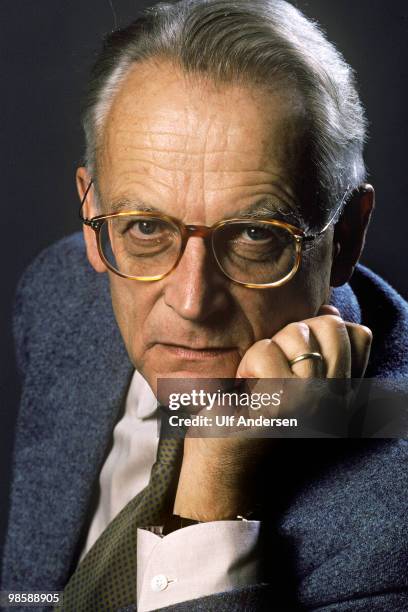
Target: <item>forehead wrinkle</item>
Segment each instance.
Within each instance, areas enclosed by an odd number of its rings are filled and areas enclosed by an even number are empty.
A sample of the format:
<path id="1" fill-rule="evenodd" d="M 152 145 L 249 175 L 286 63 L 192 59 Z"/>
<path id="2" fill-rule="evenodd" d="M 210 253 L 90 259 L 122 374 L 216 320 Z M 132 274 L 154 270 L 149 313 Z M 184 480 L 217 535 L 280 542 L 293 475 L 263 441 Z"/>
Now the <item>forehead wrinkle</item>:
<path id="1" fill-rule="evenodd" d="M 140 164 L 142 166 L 152 166 L 167 172 L 175 171 L 179 171 L 195 173 L 234 175 L 241 173 L 247 173 L 268 174 L 272 175 L 278 173 L 268 169 L 263 169 L 254 161 L 253 165 L 247 165 L 248 159 L 242 159 L 243 167 L 229 167 L 237 165 L 231 157 L 231 153 L 227 151 L 219 151 L 208 154 L 204 153 L 182 153 L 178 151 L 165 151 L 157 155 L 151 155 L 144 157 L 145 149 L 135 147 L 133 150 L 133 155 L 126 154 L 125 162 Z M 226 155 L 230 155 L 229 163 L 222 164 L 220 158 L 225 158 Z M 194 164 L 186 165 L 186 161 L 196 158 Z M 236 153 L 236 156 L 242 157 L 242 153 Z"/>
<path id="2" fill-rule="evenodd" d="M 209 144 L 210 134 L 210 126 L 211 125 L 207 124 L 205 132 L 204 145 L 204 154 L 202 158 L 202 192 L 201 190 L 203 200 L 204 214 L 207 215 L 207 210 L 210 205 L 207 199 L 207 192 L 206 188 L 207 180 L 207 174 L 208 158 L 206 154 L 207 153 L 206 149 Z"/>
<path id="3" fill-rule="evenodd" d="M 272 181 L 267 179 L 276 179 L 276 187 L 279 188 L 279 182 L 285 181 L 282 172 L 274 171 L 271 168 L 263 170 L 258 168 L 247 167 L 243 168 L 219 168 L 213 169 L 206 166 L 211 165 L 203 159 L 202 164 L 198 167 L 186 167 L 185 163 L 175 163 L 174 155 L 173 151 L 168 165 L 163 164 L 163 160 L 159 161 L 142 157 L 136 154 L 144 151 L 144 149 L 134 148 L 135 155 L 126 155 L 126 161 L 144 166 L 151 166 L 165 172 L 179 172 L 195 174 L 198 173 L 202 174 L 230 176 L 234 177 L 238 174 L 246 174 L 246 176 L 256 175 L 256 178 L 265 178 L 265 184 Z M 290 197 L 290 191 L 281 187 L 286 196 Z M 216 191 L 217 188 L 213 189 L 209 186 L 208 191 Z M 180 154 L 184 162 L 186 154 Z M 126 174 L 136 174 L 136 172 L 127 171 Z M 205 154 L 196 154 L 203 157 L 208 158 Z M 220 187 L 217 189 L 228 189 L 231 187 Z M 225 152 L 218 152 L 224 156 Z M 204 171 L 201 167 L 204 163 Z M 255 181 L 258 185 L 259 180 Z M 252 185 L 243 185 L 247 187 Z M 186 156 L 190 157 L 190 153 Z M 235 185 L 239 187 L 242 185 Z"/>
<path id="4" fill-rule="evenodd" d="M 280 218 L 300 225 L 303 221 L 302 217 L 298 209 L 294 209 L 282 206 L 282 203 L 269 196 L 260 199 L 248 206 L 242 209 L 237 209 L 219 220 L 226 220 L 234 218 L 265 219 L 273 219 Z M 109 206 L 109 213 L 132 211 L 153 212 L 167 215 L 169 213 L 156 206 L 149 204 L 138 198 L 129 198 L 125 197 L 112 201 Z M 177 215 L 171 214 L 174 217 L 181 220 Z"/>
<path id="5" fill-rule="evenodd" d="M 154 131 L 153 127 L 148 130 L 134 130 L 130 131 L 129 127 L 121 129 L 112 130 L 113 139 L 120 140 L 117 136 L 122 137 L 122 148 L 131 149 L 138 151 L 148 151 L 157 152 L 165 154 L 180 153 L 188 153 L 189 156 L 206 156 L 231 154 L 242 155 L 243 151 L 255 155 L 253 150 L 248 151 L 248 143 L 245 144 L 245 148 L 233 146 L 233 141 L 230 133 L 222 138 L 222 145 L 220 145 L 221 137 L 220 132 L 211 136 L 210 131 L 211 127 L 208 123 L 205 127 L 202 125 L 201 136 L 196 133 L 189 133 L 177 134 L 173 132 L 163 131 Z M 268 151 L 263 150 L 257 154 L 257 158 L 263 158 Z M 141 142 L 134 144 L 135 136 L 142 136 Z M 211 148 L 208 143 L 212 136 L 214 143 Z M 169 142 L 168 137 L 176 141 L 169 146 Z M 165 137 L 165 141 L 162 147 L 162 137 Z M 262 150 L 267 148 L 263 142 Z M 227 127 L 224 121 L 223 128 Z M 194 146 L 185 146 L 190 143 Z M 269 143 L 269 139 L 265 142 Z"/>
<path id="6" fill-rule="evenodd" d="M 166 129 L 157 129 L 155 123 L 150 121 L 149 129 L 139 129 L 132 125 L 132 129 L 129 135 L 129 127 L 121 129 L 118 125 L 114 131 L 106 130 L 107 140 L 105 150 L 109 148 L 111 137 L 117 141 L 122 137 L 123 143 L 121 148 L 127 150 L 131 149 L 136 152 L 150 153 L 155 159 L 159 155 L 163 157 L 169 156 L 180 155 L 182 164 L 185 165 L 186 157 L 192 158 L 196 156 L 200 169 L 209 168 L 213 163 L 219 165 L 219 157 L 232 156 L 231 163 L 238 156 L 243 156 L 243 150 L 230 145 L 234 142 L 234 136 L 230 128 L 232 118 L 228 116 L 228 125 L 223 124 L 224 131 L 219 132 L 215 125 L 214 136 L 214 149 L 210 145 L 210 138 L 211 120 L 217 120 L 215 114 L 202 124 L 200 134 L 192 129 L 197 127 L 197 122 L 194 111 L 189 112 L 184 108 L 185 122 L 184 133 L 180 134 Z M 271 156 L 280 160 L 286 157 L 283 152 L 288 153 L 291 148 L 288 141 L 292 140 L 293 130 L 288 130 L 291 120 L 285 119 L 277 132 L 286 132 L 285 142 L 277 147 L 276 138 L 262 138 L 260 144 L 262 143 L 261 149 L 254 155 L 255 151 L 246 157 L 254 160 L 254 165 L 259 167 L 259 162 L 270 161 Z M 142 136 L 142 143 L 134 143 L 134 136 Z M 219 145 L 220 135 L 223 139 L 223 147 Z M 140 118 L 130 123 L 138 125 Z M 294 158 L 292 149 L 290 157 Z M 169 143 L 169 138 L 175 141 Z M 164 137 L 165 143 L 160 142 Z M 147 141 L 143 145 L 143 140 Z"/>
<path id="7" fill-rule="evenodd" d="M 255 183 L 251 186 L 260 192 L 259 180 L 268 185 L 261 191 L 279 190 L 281 199 L 292 199 L 292 185 L 277 185 L 268 178 L 278 170 L 291 180 L 293 166 L 288 159 L 286 147 L 290 147 L 295 143 L 289 142 L 296 134 L 287 128 L 294 127 L 292 106 L 285 97 L 275 91 L 257 96 L 257 90 L 234 88 L 228 94 L 228 87 L 219 90 L 223 95 L 227 92 L 232 108 L 225 107 L 225 100 L 199 88 L 200 96 L 189 96 L 190 89 L 180 95 L 179 77 L 173 73 L 172 83 L 176 83 L 175 96 L 176 106 L 172 105 L 172 94 L 170 90 L 170 103 L 156 103 L 153 96 L 151 106 L 144 104 L 144 99 L 135 105 L 134 84 L 129 89 L 124 85 L 111 110 L 116 117 L 115 125 L 111 124 L 108 144 L 116 145 L 116 151 L 123 166 L 125 153 L 143 153 L 146 158 L 145 164 L 174 174 L 174 182 L 170 176 L 150 176 L 157 181 L 161 178 L 169 192 L 166 201 L 176 183 L 178 188 L 175 192 L 176 205 L 168 207 L 179 211 L 180 198 L 184 199 L 181 207 L 190 210 L 187 200 L 195 201 L 206 215 L 213 199 L 212 194 L 228 188 L 221 184 L 232 183 L 232 189 L 240 189 L 236 182 Z M 138 173 L 137 168 L 132 169 L 130 159 L 126 174 Z M 248 117 L 242 114 L 246 104 L 251 106 Z M 278 101 L 278 106 L 265 106 L 271 99 Z M 218 174 L 221 187 L 212 187 Z M 266 181 L 261 173 L 266 166 L 268 170 Z M 170 169 L 165 168 L 167 160 L 172 161 Z M 139 78 L 138 88 L 145 86 Z M 140 141 L 146 143 L 144 148 L 139 146 Z M 239 173 L 247 175 L 239 180 Z"/>

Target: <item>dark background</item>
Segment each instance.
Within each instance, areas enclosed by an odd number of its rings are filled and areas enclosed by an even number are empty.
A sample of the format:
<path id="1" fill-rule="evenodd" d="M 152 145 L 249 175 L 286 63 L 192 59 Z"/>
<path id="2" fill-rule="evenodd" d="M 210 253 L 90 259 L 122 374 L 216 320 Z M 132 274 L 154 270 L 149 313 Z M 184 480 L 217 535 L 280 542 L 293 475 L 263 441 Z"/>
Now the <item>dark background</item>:
<path id="1" fill-rule="evenodd" d="M 0 54 L 2 87 L 1 92 L 1 160 L 2 182 L 0 259 L 2 263 L 0 317 L 2 331 L 0 349 L 0 462 L 1 468 L 0 536 L 4 528 L 10 457 L 19 390 L 14 364 L 11 324 L 12 301 L 18 279 L 27 265 L 43 248 L 63 236 L 79 229 L 74 173 L 82 155 L 83 141 L 79 120 L 79 104 L 87 74 L 102 36 L 107 32 L 132 21 L 139 9 L 151 3 L 134 0 L 0 0 L 1 41 Z M 406 200 L 408 173 L 406 166 L 407 120 L 406 115 L 408 16 L 408 3 L 404 0 L 298 0 L 294 3 L 310 17 L 317 19 L 357 72 L 361 96 L 370 120 L 370 137 L 366 157 L 371 182 L 376 186 L 377 207 L 370 231 L 363 261 L 393 284 L 404 296 L 408 296 L 406 229 L 408 218 Z"/>

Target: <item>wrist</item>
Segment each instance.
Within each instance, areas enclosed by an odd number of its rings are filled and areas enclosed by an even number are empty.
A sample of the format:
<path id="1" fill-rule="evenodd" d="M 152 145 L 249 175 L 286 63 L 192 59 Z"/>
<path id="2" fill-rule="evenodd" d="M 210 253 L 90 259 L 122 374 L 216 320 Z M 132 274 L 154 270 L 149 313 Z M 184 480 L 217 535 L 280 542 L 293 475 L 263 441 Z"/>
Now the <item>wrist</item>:
<path id="1" fill-rule="evenodd" d="M 180 474 L 174 506 L 174 513 L 185 518 L 203 522 L 222 520 L 234 520 L 238 515 L 245 516 L 257 505 L 258 498 L 252 469 L 243 470 L 241 465 L 216 458 L 196 456 L 184 457 Z"/>

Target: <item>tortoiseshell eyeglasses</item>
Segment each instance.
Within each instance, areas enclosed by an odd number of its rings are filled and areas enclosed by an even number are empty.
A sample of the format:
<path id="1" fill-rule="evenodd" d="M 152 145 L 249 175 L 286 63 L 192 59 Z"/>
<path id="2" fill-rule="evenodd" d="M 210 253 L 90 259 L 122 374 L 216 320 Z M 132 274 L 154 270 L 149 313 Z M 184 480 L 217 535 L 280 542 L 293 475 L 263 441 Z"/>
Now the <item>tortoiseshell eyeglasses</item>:
<path id="1" fill-rule="evenodd" d="M 83 223 L 92 228 L 95 232 L 99 254 L 108 269 L 124 278 L 145 282 L 161 280 L 175 269 L 182 256 L 189 238 L 193 236 L 203 238 L 211 245 L 214 258 L 223 274 L 233 282 L 249 288 L 262 289 L 278 287 L 289 281 L 298 271 L 304 246 L 322 235 L 332 223 L 345 200 L 347 190 L 339 206 L 326 225 L 317 233 L 311 235 L 288 223 L 273 219 L 234 218 L 220 221 L 211 226 L 195 225 L 185 225 L 174 217 L 155 212 L 135 210 L 99 215 L 89 219 L 82 216 L 82 208 L 92 184 L 91 180 L 81 201 L 80 216 Z"/>

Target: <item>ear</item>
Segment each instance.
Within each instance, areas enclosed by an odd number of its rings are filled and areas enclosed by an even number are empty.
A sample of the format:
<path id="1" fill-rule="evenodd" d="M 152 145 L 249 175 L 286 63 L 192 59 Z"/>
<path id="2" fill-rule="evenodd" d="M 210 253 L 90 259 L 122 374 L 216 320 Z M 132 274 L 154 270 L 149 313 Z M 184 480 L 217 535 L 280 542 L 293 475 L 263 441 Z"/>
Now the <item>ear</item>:
<path id="1" fill-rule="evenodd" d="M 368 184 L 363 184 L 353 192 L 352 198 L 348 202 L 342 215 L 335 227 L 333 237 L 333 258 L 330 284 L 334 287 L 342 285 L 348 281 L 352 274 L 355 266 L 360 258 L 365 242 L 366 233 L 375 202 L 374 193 L 374 188 Z"/>
<path id="2" fill-rule="evenodd" d="M 83 225 L 84 238 L 85 242 L 88 260 L 96 272 L 106 272 L 107 268 L 100 256 L 98 251 L 96 235 L 95 231 L 90 227 L 84 224 Z M 76 182 L 78 194 L 81 202 L 83 199 L 86 191 L 92 179 L 91 178 L 85 167 L 78 167 L 76 174 Z M 82 209 L 82 213 L 84 217 L 89 219 L 97 215 L 97 208 L 95 198 L 95 192 L 92 186 L 88 193 Z"/>

